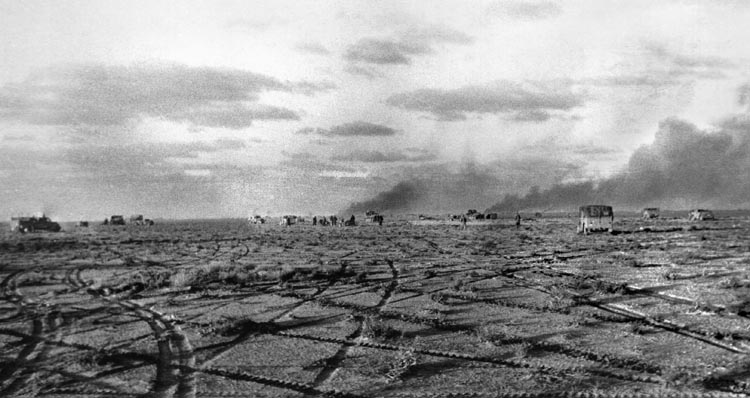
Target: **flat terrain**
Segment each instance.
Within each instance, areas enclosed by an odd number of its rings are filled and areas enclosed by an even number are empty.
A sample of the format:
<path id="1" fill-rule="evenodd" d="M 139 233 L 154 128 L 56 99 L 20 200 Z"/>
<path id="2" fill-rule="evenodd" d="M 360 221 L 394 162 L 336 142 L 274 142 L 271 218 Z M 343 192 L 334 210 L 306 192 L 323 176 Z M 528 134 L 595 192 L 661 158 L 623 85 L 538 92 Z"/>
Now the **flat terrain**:
<path id="1" fill-rule="evenodd" d="M 433 221 L 386 220 L 386 224 L 344 227 L 249 225 L 241 221 L 164 222 L 153 226 L 70 228 L 66 232 L 22 235 L 1 232 L 0 250 L 0 396 L 146 396 L 161 397 L 446 396 L 450 394 L 501 396 L 568 396 L 581 391 L 597 397 L 639 393 L 645 396 L 712 396 L 750 393 L 750 221 L 737 216 L 707 221 L 617 219 L 617 234 L 576 235 L 574 218 L 529 219 L 517 230 L 510 219 L 472 224 L 465 231 L 457 224 Z"/>

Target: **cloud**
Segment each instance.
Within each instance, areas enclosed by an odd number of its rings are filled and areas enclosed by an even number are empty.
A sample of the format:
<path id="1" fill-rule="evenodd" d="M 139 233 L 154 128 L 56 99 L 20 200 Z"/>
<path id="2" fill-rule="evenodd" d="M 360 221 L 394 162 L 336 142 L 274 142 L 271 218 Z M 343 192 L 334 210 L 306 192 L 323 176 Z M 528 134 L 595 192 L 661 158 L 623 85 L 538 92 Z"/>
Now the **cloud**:
<path id="1" fill-rule="evenodd" d="M 334 126 L 329 129 L 325 129 L 308 127 L 298 130 L 296 134 L 316 134 L 324 136 L 329 136 L 352 137 L 356 136 L 363 137 L 379 137 L 392 136 L 396 134 L 396 130 L 386 126 L 361 121 L 352 122 Z"/>
<path id="2" fill-rule="evenodd" d="M 745 83 L 738 88 L 738 104 L 745 106 L 749 106 L 750 104 L 750 83 Z"/>
<path id="3" fill-rule="evenodd" d="M 487 10 L 488 14 L 524 20 L 535 20 L 549 18 L 558 16 L 563 12 L 562 8 L 554 2 L 542 0 L 501 0 L 490 5 Z"/>
<path id="4" fill-rule="evenodd" d="M 409 43 L 369 38 L 359 39 L 358 42 L 348 47 L 344 56 L 348 61 L 359 61 L 367 63 L 380 64 L 410 64 L 410 57 L 414 55 L 425 54 L 431 51 L 429 47 L 422 43 Z"/>
<path id="5" fill-rule="evenodd" d="M 691 55 L 680 53 L 658 43 L 644 43 L 641 61 L 643 65 L 640 70 L 619 75 L 584 79 L 580 82 L 597 86 L 642 86 L 659 87 L 679 84 L 683 84 L 687 79 L 722 79 L 727 77 L 727 72 L 736 68 L 735 64 L 725 58 L 695 54 Z"/>
<path id="6" fill-rule="evenodd" d="M 348 46 L 344 54 L 344 58 L 351 63 L 359 63 L 381 65 L 409 65 L 415 56 L 425 55 L 433 52 L 436 45 L 442 43 L 469 45 L 473 40 L 470 36 L 458 31 L 439 25 L 434 25 L 418 29 L 414 28 L 402 31 L 390 38 L 377 38 L 369 37 L 363 38 Z"/>
<path id="7" fill-rule="evenodd" d="M 334 161 L 376 163 L 405 162 L 418 162 L 436 160 L 436 155 L 422 151 L 416 152 L 412 152 L 392 151 L 388 152 L 374 151 L 353 151 L 345 154 L 334 155 L 330 160 Z"/>
<path id="8" fill-rule="evenodd" d="M 395 94 L 387 99 L 387 104 L 406 110 L 431 113 L 439 120 L 448 121 L 465 120 L 468 113 L 491 114 L 511 113 L 525 121 L 543 121 L 548 119 L 548 111 L 553 110 L 566 111 L 583 104 L 583 97 L 572 92 L 569 87 L 528 82 L 523 84 L 507 81 L 499 81 L 482 86 L 466 86 L 455 89 L 421 89 L 414 91 Z"/>
<path id="9" fill-rule="evenodd" d="M 526 110 L 520 111 L 516 113 L 511 116 L 511 120 L 521 122 L 544 122 L 550 119 L 553 116 L 545 110 L 533 109 L 531 110 Z"/>
<path id="10" fill-rule="evenodd" d="M 357 65 L 352 64 L 348 64 L 344 66 L 344 71 L 350 74 L 355 75 L 363 76 L 371 80 L 377 78 L 381 78 L 385 76 L 373 68 Z"/>
<path id="11" fill-rule="evenodd" d="M 73 126 L 80 125 L 109 126 L 120 125 L 144 117 L 158 117 L 175 121 L 185 121 L 204 126 L 239 128 L 250 126 L 255 120 L 299 120 L 299 115 L 294 111 L 281 107 L 257 103 L 261 93 L 272 91 L 299 93 L 308 95 L 332 89 L 333 84 L 324 82 L 283 82 L 269 76 L 233 69 L 195 68 L 177 65 L 140 65 L 128 67 L 97 65 L 79 65 L 60 68 L 51 68 L 32 76 L 20 83 L 0 87 L 0 119 L 21 121 L 32 124 Z"/>
<path id="12" fill-rule="evenodd" d="M 624 170 L 609 178 L 599 181 L 589 181 L 570 184 L 559 184 L 545 190 L 534 188 L 524 196 L 508 195 L 491 209 L 497 211 L 509 211 L 546 208 L 567 209 L 589 203 L 609 203 L 625 207 L 636 208 L 651 205 L 670 208 L 709 207 L 732 208 L 749 205 L 750 186 L 747 182 L 750 177 L 750 124 L 744 116 L 727 119 L 720 127 L 720 131 L 705 131 L 686 121 L 670 118 L 661 122 L 652 144 L 641 147 L 632 154 Z"/>
<path id="13" fill-rule="evenodd" d="M 297 44 L 295 48 L 300 51 L 312 54 L 321 55 L 328 55 L 331 53 L 326 47 L 319 43 L 313 42 L 303 42 Z"/>

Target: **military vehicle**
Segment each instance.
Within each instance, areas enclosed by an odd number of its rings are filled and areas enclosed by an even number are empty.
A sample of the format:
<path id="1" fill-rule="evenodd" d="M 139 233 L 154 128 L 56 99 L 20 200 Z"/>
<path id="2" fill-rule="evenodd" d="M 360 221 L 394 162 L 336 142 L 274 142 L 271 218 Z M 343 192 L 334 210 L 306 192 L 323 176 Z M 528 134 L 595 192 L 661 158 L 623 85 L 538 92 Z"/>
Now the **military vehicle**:
<path id="1" fill-rule="evenodd" d="M 41 232 L 45 231 L 52 232 L 58 232 L 61 230 L 61 226 L 56 222 L 50 221 L 52 220 L 43 214 L 39 217 L 35 216 L 29 217 L 12 217 L 10 225 L 12 231 L 24 233 L 29 232 Z"/>
<path id="2" fill-rule="evenodd" d="M 711 210 L 699 209 L 695 209 L 690 212 L 687 218 L 691 221 L 715 220 L 715 217 Z"/>
<path id="3" fill-rule="evenodd" d="M 601 205 L 588 205 L 579 207 L 579 222 L 577 232 L 587 234 L 590 232 L 605 231 L 612 231 L 614 218 L 613 210 L 611 206 Z"/>
<path id="4" fill-rule="evenodd" d="M 659 218 L 660 214 L 660 209 L 658 208 L 645 208 L 644 210 L 643 208 L 642 218 L 644 219 L 648 219 Z"/>

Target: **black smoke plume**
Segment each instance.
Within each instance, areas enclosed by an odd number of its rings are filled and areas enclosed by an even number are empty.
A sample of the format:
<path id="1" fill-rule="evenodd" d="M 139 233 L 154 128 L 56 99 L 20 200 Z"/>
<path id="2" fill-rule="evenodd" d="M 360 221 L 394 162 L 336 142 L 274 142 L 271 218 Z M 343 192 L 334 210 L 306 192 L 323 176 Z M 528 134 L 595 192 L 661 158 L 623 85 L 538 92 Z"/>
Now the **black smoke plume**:
<path id="1" fill-rule="evenodd" d="M 750 201 L 750 118 L 743 115 L 725 120 L 717 131 L 703 131 L 692 124 L 678 119 L 668 119 L 661 122 L 653 143 L 636 149 L 623 170 L 610 178 L 601 181 L 553 185 L 544 191 L 535 186 L 524 196 L 508 194 L 498 203 L 492 206 L 488 211 L 551 210 L 568 210 L 584 204 L 610 204 L 631 209 L 650 206 L 674 209 L 682 209 L 694 207 L 731 208 L 747 207 Z"/>
<path id="2" fill-rule="evenodd" d="M 423 184 L 419 181 L 405 181 L 399 183 L 390 190 L 377 194 L 374 198 L 365 201 L 352 203 L 342 214 L 349 214 L 362 213 L 371 210 L 383 212 L 403 212 L 411 210 L 422 199 L 425 194 L 425 190 Z"/>

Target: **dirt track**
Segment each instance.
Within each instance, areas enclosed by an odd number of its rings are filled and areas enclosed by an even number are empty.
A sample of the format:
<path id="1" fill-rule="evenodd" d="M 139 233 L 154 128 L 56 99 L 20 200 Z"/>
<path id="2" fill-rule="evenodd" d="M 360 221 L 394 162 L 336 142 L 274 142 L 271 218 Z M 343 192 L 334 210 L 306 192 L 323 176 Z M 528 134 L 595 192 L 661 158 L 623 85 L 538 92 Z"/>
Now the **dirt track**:
<path id="1" fill-rule="evenodd" d="M 583 391 L 593 396 L 715 396 L 750 392 L 750 318 L 750 224 L 739 217 L 700 223 L 666 220 L 645 224 L 638 220 L 618 221 L 619 234 L 575 235 L 575 221 L 563 218 L 528 221 L 519 231 L 508 222 L 476 223 L 463 232 L 456 224 L 399 221 L 345 228 L 267 225 L 253 226 L 237 221 L 176 222 L 147 227 L 94 227 L 55 234 L 3 235 L 0 239 L 0 396 L 141 396 L 164 397 L 245 396 L 268 397 L 309 396 L 523 396 L 572 396 Z"/>

